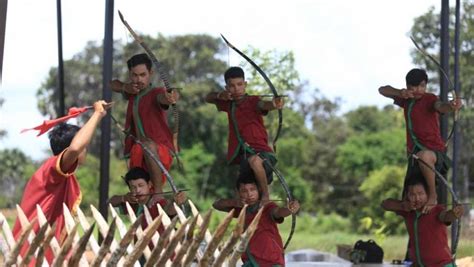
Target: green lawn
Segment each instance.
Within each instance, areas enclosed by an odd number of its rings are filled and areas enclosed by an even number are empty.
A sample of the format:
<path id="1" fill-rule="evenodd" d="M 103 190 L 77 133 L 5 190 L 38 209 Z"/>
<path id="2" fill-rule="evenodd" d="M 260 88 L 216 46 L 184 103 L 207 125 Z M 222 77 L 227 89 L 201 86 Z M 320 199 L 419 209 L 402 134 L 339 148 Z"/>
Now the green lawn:
<path id="1" fill-rule="evenodd" d="M 383 241 L 375 240 L 374 236 L 363 235 L 352 233 L 338 231 L 334 232 L 316 233 L 309 233 L 300 229 L 305 227 L 298 223 L 298 219 L 297 217 L 296 230 L 290 243 L 286 251 L 289 252 L 295 250 L 308 248 L 337 254 L 337 244 L 347 244 L 353 246 L 354 243 L 361 239 L 364 240 L 373 239 L 384 249 L 384 260 L 390 262 L 394 259 L 403 259 L 405 255 L 407 243 L 407 236 L 387 236 Z M 457 258 L 461 258 L 469 256 L 474 256 L 474 229 L 469 229 L 467 225 L 463 225 L 463 227 L 468 229 L 463 229 L 463 234 L 460 239 L 457 251 Z M 287 219 L 284 224 L 280 226 L 280 232 L 284 243 L 286 241 L 289 232 L 291 219 Z"/>

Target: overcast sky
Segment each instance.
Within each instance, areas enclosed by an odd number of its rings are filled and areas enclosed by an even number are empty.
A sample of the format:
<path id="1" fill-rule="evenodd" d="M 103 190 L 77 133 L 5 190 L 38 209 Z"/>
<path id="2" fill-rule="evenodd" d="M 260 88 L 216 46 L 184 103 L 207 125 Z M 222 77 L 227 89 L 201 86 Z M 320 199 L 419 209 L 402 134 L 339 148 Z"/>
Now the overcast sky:
<path id="1" fill-rule="evenodd" d="M 276 49 L 282 51 L 293 51 L 296 58 L 296 67 L 303 79 L 309 81 L 311 88 L 319 88 L 324 95 L 330 98 L 341 97 L 344 112 L 362 105 L 373 105 L 382 106 L 391 102 L 377 94 L 377 88 L 382 85 L 404 86 L 404 75 L 413 65 L 409 54 L 413 46 L 408 36 L 414 18 L 423 14 L 433 7 L 439 12 L 441 0 L 365 0 L 360 1 L 324 0 L 223 1 L 201 0 L 197 1 L 115 0 L 115 10 L 120 9 L 129 23 L 138 32 L 154 35 L 158 32 L 168 36 L 172 35 L 205 33 L 217 37 L 221 32 L 240 49 L 250 45 L 262 50 Z M 0 141 L 0 149 L 18 147 L 34 159 L 40 159 L 48 155 L 48 141 L 46 135 L 37 139 L 34 132 L 19 134 L 21 129 L 36 126 L 44 119 L 37 110 L 35 93 L 45 79 L 50 68 L 57 65 L 56 1 L 16 0 L 8 2 L 8 7 L 2 82 L 0 96 L 6 100 L 0 111 L 0 128 L 8 130 L 8 136 Z M 69 59 L 84 48 L 89 40 L 102 41 L 104 34 L 105 1 L 93 0 L 62 0 L 64 60 Z M 132 40 L 114 12 L 114 39 Z M 231 64 L 238 64 L 241 58 L 231 57 Z"/>

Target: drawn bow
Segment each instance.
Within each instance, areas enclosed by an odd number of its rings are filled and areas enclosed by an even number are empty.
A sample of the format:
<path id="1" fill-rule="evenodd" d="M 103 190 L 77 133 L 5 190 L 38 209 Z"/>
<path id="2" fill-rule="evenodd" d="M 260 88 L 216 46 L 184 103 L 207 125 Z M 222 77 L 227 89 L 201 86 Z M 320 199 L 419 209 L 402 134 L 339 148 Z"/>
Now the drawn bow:
<path id="1" fill-rule="evenodd" d="M 423 56 L 428 57 L 436 65 L 443 75 L 447 80 L 451 88 L 453 88 L 451 91 L 455 100 L 457 98 L 453 83 L 452 82 L 446 72 L 438 61 L 430 55 L 423 49 L 419 46 L 412 36 L 409 37 L 415 46 L 416 46 L 417 50 L 421 52 Z M 440 173 L 425 162 L 415 155 L 412 155 L 413 157 L 424 165 L 430 168 L 448 189 L 452 195 L 454 204 L 456 205 L 460 204 L 459 198 L 453 188 L 449 184 L 446 178 Z M 461 228 L 461 220 L 457 218 L 457 230 L 456 237 L 454 241 L 452 241 L 452 248 L 451 246 L 453 260 L 456 258 L 456 254 Z M 459 115 L 457 110 L 454 113 L 454 119 L 452 128 L 450 133 L 446 141 L 446 145 L 448 144 L 454 132 Z"/>
<path id="2" fill-rule="evenodd" d="M 238 49 L 233 45 L 221 34 L 221 36 L 227 45 L 231 48 L 241 56 L 254 67 L 257 71 L 264 79 L 272 91 L 274 97 L 280 97 L 275 87 L 269 78 L 263 70 L 252 60 L 245 54 Z M 286 194 L 289 201 L 293 201 L 294 199 L 284 178 L 282 174 L 275 168 L 264 159 L 264 164 L 271 168 L 272 170 L 278 178 Z M 282 114 L 282 110 L 278 108 L 279 122 L 277 132 L 273 141 L 273 148 L 276 153 L 276 142 L 279 136 L 282 126 L 283 117 Z M 294 233 L 296 224 L 296 215 L 292 213 L 292 223 L 290 232 L 287 240 L 285 243 L 284 248 L 286 249 Z"/>
<path id="3" fill-rule="evenodd" d="M 151 50 L 146 44 L 131 27 L 128 23 L 124 18 L 124 17 L 120 11 L 118 11 L 120 19 L 125 26 L 133 37 L 145 51 L 147 55 L 148 55 L 155 66 L 159 75 L 159 76 L 163 83 L 166 90 L 170 93 L 173 89 L 170 85 L 168 77 L 161 64 Z M 174 122 L 173 129 L 173 145 L 176 153 L 179 152 L 178 140 L 179 124 L 179 114 L 177 109 L 176 104 L 172 104 L 172 109 Z"/>

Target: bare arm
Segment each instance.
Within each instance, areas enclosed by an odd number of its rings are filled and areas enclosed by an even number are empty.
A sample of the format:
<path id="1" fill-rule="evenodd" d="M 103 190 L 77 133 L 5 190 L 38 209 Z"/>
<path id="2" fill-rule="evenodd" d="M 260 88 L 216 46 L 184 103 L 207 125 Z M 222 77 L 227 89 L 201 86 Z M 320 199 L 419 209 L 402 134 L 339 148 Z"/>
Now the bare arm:
<path id="1" fill-rule="evenodd" d="M 439 101 L 435 102 L 434 107 L 438 112 L 443 113 L 448 113 L 450 112 L 459 110 L 462 106 L 462 102 L 461 99 L 457 98 L 451 101 L 447 102 L 445 102 Z"/>
<path id="2" fill-rule="evenodd" d="M 259 101 L 258 106 L 261 111 L 269 111 L 277 109 L 282 109 L 284 105 L 284 103 L 283 98 L 279 97 L 278 97 L 276 98 L 275 98 L 271 101 L 265 101 L 263 100 Z"/>
<path id="3" fill-rule="evenodd" d="M 157 100 L 160 105 L 168 106 L 172 104 L 176 104 L 176 103 L 179 99 L 180 96 L 177 90 L 175 89 L 174 89 L 170 92 L 166 92 L 163 94 L 158 94 L 157 96 Z"/>
<path id="4" fill-rule="evenodd" d="M 300 205 L 298 201 L 294 200 L 294 201 L 289 202 L 287 207 L 278 207 L 274 209 L 273 214 L 272 214 L 274 218 L 279 219 L 277 218 L 282 218 L 287 217 L 298 212 L 300 208 Z"/>
<path id="5" fill-rule="evenodd" d="M 387 85 L 379 88 L 379 93 L 384 96 L 392 99 L 396 97 L 405 98 L 403 99 L 413 98 L 414 96 L 412 92 L 406 89 L 398 89 L 393 87 L 389 85 Z"/>
<path id="6" fill-rule="evenodd" d="M 187 200 L 187 196 L 185 192 L 180 191 L 174 195 L 174 202 L 172 201 L 168 201 L 165 207 L 163 207 L 163 208 L 167 215 L 168 215 L 171 217 L 175 216 L 177 213 L 173 203 L 175 203 L 179 206 L 183 204 Z"/>
<path id="7" fill-rule="evenodd" d="M 393 199 L 385 199 L 381 204 L 381 205 L 384 210 L 391 211 L 395 211 L 393 212 L 400 211 L 408 211 L 413 210 L 413 208 L 408 201 L 404 201 Z"/>
<path id="8" fill-rule="evenodd" d="M 460 218 L 464 213 L 464 209 L 462 205 L 458 205 L 453 208 L 453 209 L 446 211 L 441 212 L 438 217 L 440 221 L 448 225 L 452 223 L 456 220 Z"/>
<path id="9" fill-rule="evenodd" d="M 122 195 L 115 195 L 110 198 L 108 202 L 114 207 L 117 207 L 123 204 L 125 204 L 125 202 L 133 203 L 137 203 L 137 199 L 135 195 L 133 193 L 129 192 L 129 193 Z"/>
<path id="10" fill-rule="evenodd" d="M 118 207 L 119 206 L 125 202 L 124 199 L 124 195 L 115 195 L 111 197 L 108 202 L 114 207 Z"/>
<path id="11" fill-rule="evenodd" d="M 213 207 L 218 210 L 221 211 L 229 212 L 230 211 L 234 208 L 241 207 L 243 207 L 243 205 L 239 199 L 218 199 L 213 203 Z"/>
<path id="12" fill-rule="evenodd" d="M 117 79 L 114 80 L 109 83 L 111 90 L 118 93 L 124 93 L 128 94 L 133 95 L 137 94 L 139 91 L 138 85 L 130 83 L 124 83 Z"/>
<path id="13" fill-rule="evenodd" d="M 60 164 L 61 171 L 66 172 L 71 169 L 78 159 L 81 153 L 85 151 L 91 140 L 93 136 L 94 132 L 101 120 L 106 114 L 106 108 L 110 107 L 105 101 L 101 100 L 94 103 L 94 113 L 82 128 L 77 132 L 68 148 L 64 153 L 61 159 Z"/>
<path id="14" fill-rule="evenodd" d="M 206 95 L 205 101 L 208 103 L 215 104 L 216 104 L 218 100 L 228 101 L 233 99 L 230 92 L 226 90 L 222 90 L 224 91 L 214 92 L 212 92 Z"/>

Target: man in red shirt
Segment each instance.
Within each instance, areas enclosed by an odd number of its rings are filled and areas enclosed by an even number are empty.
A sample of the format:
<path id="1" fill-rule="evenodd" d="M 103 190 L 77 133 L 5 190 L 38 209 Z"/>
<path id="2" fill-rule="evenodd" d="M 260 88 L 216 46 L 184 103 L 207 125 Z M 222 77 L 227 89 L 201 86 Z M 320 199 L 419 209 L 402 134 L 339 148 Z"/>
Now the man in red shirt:
<path id="1" fill-rule="evenodd" d="M 128 101 L 126 117 L 125 128 L 132 135 L 142 140 L 149 139 L 156 143 L 157 147 L 157 156 L 163 164 L 168 171 L 172 163 L 172 154 L 175 150 L 173 142 L 172 134 L 168 126 L 166 112 L 169 106 L 176 103 L 179 98 L 178 92 L 174 90 L 169 94 L 165 88 L 153 88 L 150 82 L 152 73 L 152 62 L 146 54 L 137 54 L 130 58 L 127 62 L 129 73 L 130 83 L 124 83 L 118 80 L 113 80 L 111 83 L 112 90 L 123 94 Z M 143 148 L 137 143 L 135 143 L 132 137 L 125 138 L 125 147 L 124 152 L 125 156 L 130 158 L 129 164 L 129 168 L 141 167 L 149 171 L 150 167 L 145 160 Z M 162 192 L 162 187 L 167 178 L 164 174 L 160 174 L 161 179 L 152 180 L 154 187 L 157 192 Z"/>
<path id="2" fill-rule="evenodd" d="M 248 205 L 245 218 L 245 228 L 247 228 L 253 220 L 259 209 L 263 206 L 263 212 L 257 227 L 256 231 L 250 240 L 247 249 L 242 255 L 243 266 L 248 266 L 273 267 L 285 265 L 283 244 L 278 229 L 277 223 L 282 223 L 285 217 L 297 213 L 300 207 L 299 202 L 295 200 L 288 203 L 288 207 L 279 207 L 274 202 L 270 201 L 263 205 L 261 201 L 261 193 L 254 176 L 251 172 L 248 176 L 239 175 L 236 185 L 238 199 L 220 199 L 214 202 L 213 207 L 218 210 L 228 212 L 235 208 L 234 214 L 237 218 L 242 208 L 246 204 Z"/>
<path id="3" fill-rule="evenodd" d="M 443 205 L 435 205 L 428 214 L 422 212 L 425 206 L 428 205 L 427 184 L 425 179 L 421 177 L 413 176 L 408 179 L 407 186 L 407 197 L 403 200 L 386 199 L 382 202 L 382 206 L 385 210 L 395 212 L 404 218 L 408 233 L 410 242 L 409 247 L 410 258 L 416 266 L 444 267 L 455 266 L 448 246 L 447 231 L 446 227 L 457 219 L 461 217 L 464 211 L 462 205 L 456 206 L 451 210 L 447 211 Z"/>
<path id="4" fill-rule="evenodd" d="M 230 164 L 240 164 L 240 173 L 254 172 L 258 185 L 262 191 L 262 199 L 265 203 L 269 198 L 268 184 L 272 182 L 272 170 L 264 164 L 263 160 L 267 160 L 272 166 L 276 164 L 276 159 L 271 148 L 268 145 L 268 135 L 263 122 L 263 115 L 266 115 L 269 111 L 283 108 L 283 99 L 279 97 L 275 98 L 271 101 L 263 101 L 257 96 L 251 96 L 246 94 L 246 88 L 247 84 L 243 70 L 239 67 L 231 67 L 225 72 L 224 77 L 226 84 L 226 90 L 218 92 L 211 92 L 206 97 L 206 102 L 215 104 L 218 110 L 227 113 L 229 124 L 228 147 L 228 152 L 227 159 Z"/>
<path id="5" fill-rule="evenodd" d="M 26 185 L 20 206 L 30 221 L 36 217 L 36 205 L 39 205 L 44 213 L 49 224 L 56 224 L 56 231 L 55 236 L 61 243 L 61 234 L 65 224 L 63 216 L 63 202 L 73 212 L 79 204 L 81 200 L 81 193 L 78 181 L 74 173 L 77 167 L 85 161 L 88 146 L 93 136 L 94 132 L 101 120 L 107 114 L 105 109 L 110 106 L 104 101 L 98 101 L 94 103 L 94 113 L 81 129 L 77 126 L 64 123 L 58 125 L 49 133 L 50 145 L 54 155 L 45 161 L 33 175 Z M 13 231 L 14 237 L 19 238 L 21 231 L 21 225 L 17 218 Z M 35 231 L 39 229 L 39 224 L 35 224 Z"/>
<path id="6" fill-rule="evenodd" d="M 462 107 L 461 99 L 455 99 L 448 102 L 442 102 L 433 94 L 426 92 L 428 80 L 426 72 L 421 69 L 411 69 L 406 76 L 406 89 L 397 89 L 387 85 L 379 88 L 379 93 L 386 97 L 394 99 L 394 104 L 403 108 L 405 116 L 406 124 L 407 151 L 409 155 L 415 154 L 430 166 L 418 164 L 419 167 L 428 184 L 428 204 L 424 207 L 423 212 L 427 212 L 434 207 L 437 202 L 437 196 L 435 182 L 435 174 L 432 169 L 442 170 L 446 171 L 449 167 L 445 144 L 440 135 L 439 122 L 439 113 L 445 113 L 458 110 Z M 411 171 L 411 164 L 409 163 L 407 177 Z"/>
<path id="7" fill-rule="evenodd" d="M 128 213 L 125 204 L 128 201 L 137 216 L 143 213 L 145 205 L 149 209 L 152 220 L 159 216 L 159 212 L 157 206 L 159 203 L 163 208 L 169 217 L 173 217 L 177 214 L 174 208 L 173 202 L 161 197 L 155 200 L 152 196 L 155 192 L 151 181 L 151 177 L 147 171 L 139 167 L 134 167 L 128 171 L 124 178 L 125 181 L 130 190 L 127 194 L 111 196 L 109 202 L 112 206 L 120 208 L 122 213 Z M 179 192 L 174 195 L 174 200 L 178 205 L 182 205 L 186 200 L 186 196 L 185 192 Z M 145 229 L 148 225 L 145 219 L 142 222 L 142 228 Z M 159 230 L 160 234 L 164 229 L 161 225 Z"/>

